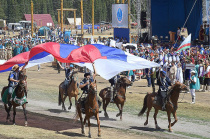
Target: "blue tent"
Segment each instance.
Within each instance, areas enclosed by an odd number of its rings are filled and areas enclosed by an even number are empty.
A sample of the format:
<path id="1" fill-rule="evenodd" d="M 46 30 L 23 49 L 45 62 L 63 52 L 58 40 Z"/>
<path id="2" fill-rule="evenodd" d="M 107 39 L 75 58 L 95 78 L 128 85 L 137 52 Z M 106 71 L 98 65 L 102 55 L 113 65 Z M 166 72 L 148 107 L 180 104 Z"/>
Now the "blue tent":
<path id="1" fill-rule="evenodd" d="M 38 32 L 38 36 L 45 36 L 45 31 L 48 31 L 48 35 L 52 34 L 51 33 L 51 29 L 48 27 L 44 26 L 40 28 Z"/>

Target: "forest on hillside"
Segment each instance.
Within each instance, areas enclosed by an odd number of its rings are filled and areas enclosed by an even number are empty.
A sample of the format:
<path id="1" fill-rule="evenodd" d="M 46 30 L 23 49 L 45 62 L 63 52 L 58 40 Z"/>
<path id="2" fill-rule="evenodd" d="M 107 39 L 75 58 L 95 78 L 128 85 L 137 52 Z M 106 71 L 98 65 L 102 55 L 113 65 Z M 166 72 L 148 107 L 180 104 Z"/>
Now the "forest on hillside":
<path id="1" fill-rule="evenodd" d="M 31 0 L 0 0 L 0 19 L 8 20 L 7 21 L 8 23 L 15 22 L 17 22 L 23 19 L 24 14 L 30 14 L 31 12 Z M 60 9 L 60 0 L 33 0 L 34 6 L 34 14 L 51 14 L 54 23 L 57 23 L 57 18 L 58 14 L 56 9 Z M 101 21 L 111 22 L 112 16 L 111 11 L 112 13 L 112 6 L 115 2 L 115 0 L 95 0 L 94 5 L 95 16 L 94 17 L 95 23 L 99 23 Z M 83 0 L 84 19 L 84 23 L 91 23 L 92 2 L 92 0 Z M 80 0 L 63 0 L 64 2 L 63 7 L 66 8 L 72 8 L 77 9 L 76 16 L 79 17 L 81 16 L 80 5 Z M 64 22 L 66 22 L 66 18 L 73 18 L 73 12 L 64 12 Z M 133 5 L 131 2 L 131 13 L 135 13 L 134 3 Z"/>

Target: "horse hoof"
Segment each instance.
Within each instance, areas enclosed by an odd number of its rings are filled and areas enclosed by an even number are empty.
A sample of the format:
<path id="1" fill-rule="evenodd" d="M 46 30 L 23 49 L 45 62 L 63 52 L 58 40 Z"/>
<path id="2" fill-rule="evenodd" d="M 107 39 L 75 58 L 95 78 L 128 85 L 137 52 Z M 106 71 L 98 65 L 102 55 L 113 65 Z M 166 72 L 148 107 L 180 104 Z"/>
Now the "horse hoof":
<path id="1" fill-rule="evenodd" d="M 91 138 L 92 138 L 90 134 L 88 137 Z"/>
<path id="2" fill-rule="evenodd" d="M 156 124 L 156 129 L 158 130 L 162 129 L 157 125 Z"/>
<path id="3" fill-rule="evenodd" d="M 144 125 L 145 126 L 149 123 L 145 122 Z"/>
<path id="4" fill-rule="evenodd" d="M 169 132 L 172 132 L 174 130 L 170 129 L 169 128 Z"/>
<path id="5" fill-rule="evenodd" d="M 116 117 L 119 117 L 120 115 L 121 114 L 117 114 Z"/>
<path id="6" fill-rule="evenodd" d="M 71 108 L 71 106 L 69 106 L 68 109 L 69 111 Z"/>
<path id="7" fill-rule="evenodd" d="M 17 124 L 13 123 L 14 126 Z"/>
<path id="8" fill-rule="evenodd" d="M 98 137 L 101 137 L 101 135 L 98 135 Z"/>

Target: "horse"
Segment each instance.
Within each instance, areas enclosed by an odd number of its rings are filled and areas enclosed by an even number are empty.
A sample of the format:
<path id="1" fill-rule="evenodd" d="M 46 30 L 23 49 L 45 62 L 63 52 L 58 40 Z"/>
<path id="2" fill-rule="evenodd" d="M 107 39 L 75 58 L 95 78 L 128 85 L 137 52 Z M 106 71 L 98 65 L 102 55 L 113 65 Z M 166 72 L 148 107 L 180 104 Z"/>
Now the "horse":
<path id="1" fill-rule="evenodd" d="M 20 71 L 19 74 L 19 82 L 16 88 L 15 89 L 14 94 L 15 92 L 16 97 L 12 100 L 11 105 L 7 106 L 6 102 L 5 104 L 4 102 L 4 106 L 7 113 L 6 123 L 7 122 L 10 120 L 10 111 L 13 106 L 13 124 L 15 125 L 16 108 L 16 107 L 21 106 L 22 106 L 25 118 L 25 126 L 27 126 L 28 125 L 26 113 L 26 104 L 27 104 L 25 96 L 26 94 L 26 81 L 25 79 L 26 75 L 24 75 L 23 71 Z M 5 86 L 6 87 L 3 87 L 1 94 L 1 96 L 2 98 L 5 92 L 8 87 L 9 86 Z M 18 101 L 22 103 L 19 104 L 17 103 Z"/>
<path id="2" fill-rule="evenodd" d="M 71 76 L 71 82 L 69 82 L 67 89 L 67 93 L 69 94 L 66 95 L 64 95 L 65 93 L 64 84 L 64 80 L 59 86 L 59 104 L 58 102 L 59 106 L 60 106 L 62 102 L 62 110 L 65 110 L 66 112 L 66 108 L 64 104 L 65 100 L 67 96 L 68 95 L 70 104 L 71 105 L 67 108 L 70 110 L 72 105 L 71 98 L 74 97 L 75 97 L 75 104 L 76 106 L 79 92 L 77 85 L 78 79 L 78 74 L 77 72 L 73 72 Z"/>
<path id="3" fill-rule="evenodd" d="M 118 85 L 115 90 L 116 90 L 116 96 L 114 98 L 114 102 L 117 106 L 119 110 L 119 112 L 116 116 L 116 117 L 120 116 L 121 121 L 122 119 L 122 114 L 124 103 L 126 99 L 125 92 L 126 94 L 126 88 L 127 86 L 131 86 L 132 84 L 132 82 L 128 79 L 125 77 L 121 77 L 118 81 L 117 83 Z M 108 114 L 106 110 L 107 107 L 111 99 L 110 96 L 110 92 L 108 87 L 103 89 L 102 89 L 99 94 L 99 95 L 102 99 L 103 100 L 103 104 L 104 116 L 108 118 L 109 118 Z"/>
<path id="4" fill-rule="evenodd" d="M 84 124 L 83 121 L 81 108 L 82 108 L 80 101 L 81 103 L 81 99 L 79 99 L 76 107 L 76 111 L 75 118 L 76 116 L 75 120 L 78 120 L 76 119 L 80 118 L 81 126 L 81 130 L 82 134 L 85 134 L 84 126 L 86 123 L 86 119 L 88 122 L 89 132 L 89 136 L 91 139 L 90 122 L 90 117 L 95 116 L 95 117 L 97 121 L 98 127 L 98 137 L 102 136 L 101 135 L 100 125 L 99 114 L 99 106 L 97 102 L 97 90 L 96 79 L 95 81 L 90 83 L 90 87 L 89 88 L 87 97 L 85 103 L 85 113 Z"/>
<path id="5" fill-rule="evenodd" d="M 168 118 L 169 126 L 168 124 L 169 132 L 173 132 L 172 131 L 171 127 L 178 121 L 176 113 L 176 111 L 178 107 L 178 101 L 179 95 L 182 90 L 188 90 L 187 86 L 183 84 L 179 83 L 181 82 L 176 82 L 171 88 L 171 90 L 167 96 L 168 100 L 165 105 Z M 155 98 L 157 95 L 157 93 L 150 93 L 146 95 L 144 99 L 143 107 L 139 113 L 138 116 L 142 116 L 147 109 L 147 111 L 146 120 L 144 124 L 146 126 L 148 123 L 148 119 L 151 108 L 154 107 L 155 111 L 153 118 L 154 116 L 154 118 L 156 129 L 160 129 L 160 127 L 158 125 L 156 118 L 159 110 L 162 110 L 162 106 L 156 103 L 155 102 Z M 172 124 L 171 122 L 171 113 L 172 113 L 175 120 Z"/>

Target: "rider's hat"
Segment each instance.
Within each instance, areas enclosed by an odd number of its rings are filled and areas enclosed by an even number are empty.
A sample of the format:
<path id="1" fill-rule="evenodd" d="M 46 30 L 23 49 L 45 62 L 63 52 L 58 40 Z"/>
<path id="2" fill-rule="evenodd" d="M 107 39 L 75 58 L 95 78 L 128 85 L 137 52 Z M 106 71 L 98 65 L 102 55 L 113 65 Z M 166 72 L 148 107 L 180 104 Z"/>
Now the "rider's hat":
<path id="1" fill-rule="evenodd" d="M 69 64 L 71 65 L 69 66 L 73 68 L 74 67 L 73 64 Z"/>
<path id="2" fill-rule="evenodd" d="M 17 64 L 13 66 L 12 69 L 14 71 L 18 69 L 19 67 Z"/>
<path id="3" fill-rule="evenodd" d="M 89 76 L 91 74 L 89 73 L 85 73 L 84 76 L 85 77 Z"/>

